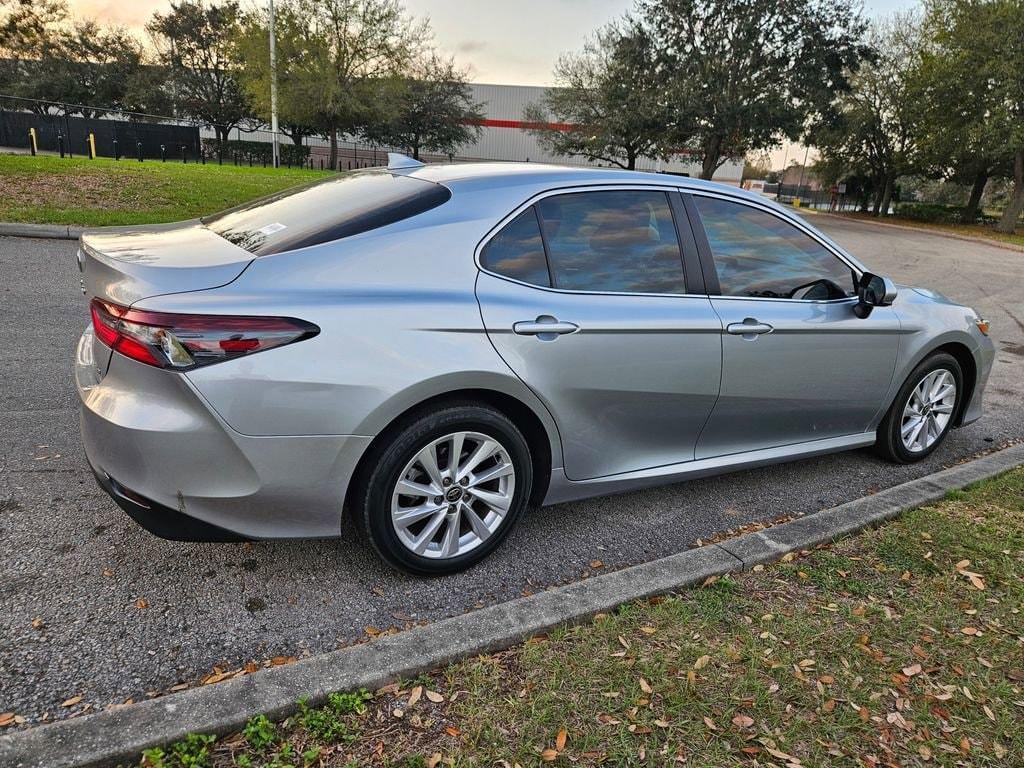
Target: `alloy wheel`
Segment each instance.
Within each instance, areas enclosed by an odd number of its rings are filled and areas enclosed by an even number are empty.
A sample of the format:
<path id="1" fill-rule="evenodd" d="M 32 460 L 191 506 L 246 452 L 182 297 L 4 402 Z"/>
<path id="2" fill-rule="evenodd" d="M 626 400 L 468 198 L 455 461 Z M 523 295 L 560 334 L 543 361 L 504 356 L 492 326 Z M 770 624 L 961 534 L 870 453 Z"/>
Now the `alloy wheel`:
<path id="1" fill-rule="evenodd" d="M 944 368 L 939 368 L 928 373 L 913 389 L 903 411 L 900 432 L 903 445 L 910 453 L 919 453 L 932 447 L 942 435 L 952 417 L 956 402 L 957 392 L 956 381 L 952 372 Z"/>
<path id="2" fill-rule="evenodd" d="M 512 505 L 516 482 L 514 466 L 507 449 L 497 440 L 479 432 L 458 431 L 434 440 L 419 450 L 401 472 L 392 493 L 391 518 L 394 530 L 403 546 L 419 556 L 436 559 L 454 558 L 473 550 L 494 534 L 502 524 Z"/>

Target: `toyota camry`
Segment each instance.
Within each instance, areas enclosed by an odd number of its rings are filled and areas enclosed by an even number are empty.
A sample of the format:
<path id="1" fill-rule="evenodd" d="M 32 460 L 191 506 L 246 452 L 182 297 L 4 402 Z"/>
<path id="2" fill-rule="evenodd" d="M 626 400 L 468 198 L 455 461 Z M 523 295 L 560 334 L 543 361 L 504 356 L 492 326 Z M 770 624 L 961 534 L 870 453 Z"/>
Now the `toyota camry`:
<path id="1" fill-rule="evenodd" d="M 524 163 L 426 165 L 395 154 L 385 168 L 335 175 L 200 220 L 86 232 L 77 256 L 92 321 L 78 344 L 76 371 L 84 448 L 101 486 L 141 525 L 165 539 L 210 541 L 340 536 L 344 514 L 391 565 L 416 574 L 450 574 L 483 559 L 500 544 L 528 508 L 866 446 L 895 462 L 917 462 L 936 450 L 951 429 L 977 420 L 994 353 L 986 322 L 970 309 L 927 289 L 898 286 L 875 274 L 793 212 L 735 188 L 669 175 Z"/>

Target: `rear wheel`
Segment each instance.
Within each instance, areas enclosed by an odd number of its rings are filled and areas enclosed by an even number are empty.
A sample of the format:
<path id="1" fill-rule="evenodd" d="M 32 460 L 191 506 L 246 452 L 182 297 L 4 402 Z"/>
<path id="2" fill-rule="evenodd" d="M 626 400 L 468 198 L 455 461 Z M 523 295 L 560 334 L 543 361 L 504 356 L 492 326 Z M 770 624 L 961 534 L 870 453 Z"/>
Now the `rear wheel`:
<path id="1" fill-rule="evenodd" d="M 916 367 L 901 388 L 892 406 L 879 426 L 876 450 L 884 457 L 899 463 L 912 463 L 921 460 L 932 453 L 946 437 L 960 405 L 963 389 L 962 369 L 954 357 L 945 353 L 938 353 L 929 357 Z"/>
<path id="2" fill-rule="evenodd" d="M 440 575 L 464 570 L 489 555 L 511 531 L 527 505 L 532 485 L 532 467 L 529 449 L 524 436 L 506 416 L 487 406 L 470 404 L 453 406 L 421 416 L 398 432 L 371 460 L 371 470 L 361 490 L 360 519 L 367 536 L 385 561 L 402 570 L 419 575 Z"/>

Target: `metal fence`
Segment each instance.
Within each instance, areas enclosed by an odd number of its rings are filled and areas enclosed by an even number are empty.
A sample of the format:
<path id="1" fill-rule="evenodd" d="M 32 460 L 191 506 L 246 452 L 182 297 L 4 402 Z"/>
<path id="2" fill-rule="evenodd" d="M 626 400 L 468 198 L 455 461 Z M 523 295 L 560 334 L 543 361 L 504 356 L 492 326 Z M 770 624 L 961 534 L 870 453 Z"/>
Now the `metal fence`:
<path id="1" fill-rule="evenodd" d="M 153 160 L 259 166 L 272 166 L 272 131 L 255 120 L 247 120 L 229 129 L 226 141 L 220 141 L 215 126 L 198 121 L 101 107 L 29 99 L 0 94 L 0 149 L 68 156 L 89 156 L 94 145 L 96 156 L 140 161 Z M 332 169 L 328 137 L 315 135 L 303 136 L 297 145 L 288 135 L 279 133 L 280 165 L 287 168 L 300 167 L 324 170 Z M 340 135 L 337 144 L 335 170 L 348 170 L 385 165 L 390 147 L 363 143 L 352 137 Z M 430 155 L 423 158 L 432 162 L 452 161 L 451 156 Z"/>

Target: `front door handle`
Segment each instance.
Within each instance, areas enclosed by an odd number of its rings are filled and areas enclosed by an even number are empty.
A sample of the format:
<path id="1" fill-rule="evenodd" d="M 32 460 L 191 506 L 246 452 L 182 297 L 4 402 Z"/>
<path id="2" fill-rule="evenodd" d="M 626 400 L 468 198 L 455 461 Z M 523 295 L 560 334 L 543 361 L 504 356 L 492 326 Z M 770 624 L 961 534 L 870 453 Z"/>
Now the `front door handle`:
<path id="1" fill-rule="evenodd" d="M 775 329 L 769 324 L 760 322 L 754 318 L 745 318 L 743 322 L 739 323 L 731 323 L 726 326 L 727 333 L 734 335 L 741 335 L 745 338 L 752 339 L 759 335 L 770 333 Z"/>
<path id="2" fill-rule="evenodd" d="M 561 335 L 574 333 L 579 330 L 579 326 L 573 322 L 560 321 L 551 315 L 543 315 L 538 317 L 533 321 L 521 321 L 513 323 L 513 333 L 520 335 L 533 335 L 544 341 L 551 340 Z"/>

